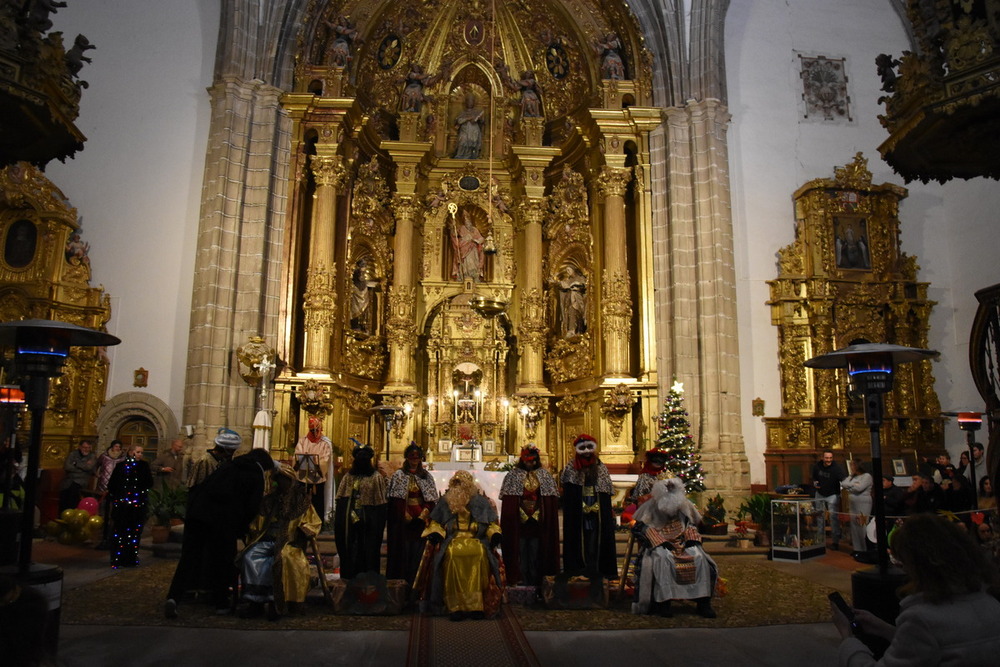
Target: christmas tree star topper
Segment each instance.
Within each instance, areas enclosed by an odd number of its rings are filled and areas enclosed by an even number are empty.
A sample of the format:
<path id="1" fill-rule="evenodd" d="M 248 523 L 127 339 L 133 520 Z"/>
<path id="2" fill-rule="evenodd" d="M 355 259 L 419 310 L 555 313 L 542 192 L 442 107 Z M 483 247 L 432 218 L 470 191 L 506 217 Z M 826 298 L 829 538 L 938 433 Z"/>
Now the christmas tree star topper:
<path id="1" fill-rule="evenodd" d="M 675 380 L 670 390 L 680 394 L 684 391 L 683 387 L 683 383 Z"/>

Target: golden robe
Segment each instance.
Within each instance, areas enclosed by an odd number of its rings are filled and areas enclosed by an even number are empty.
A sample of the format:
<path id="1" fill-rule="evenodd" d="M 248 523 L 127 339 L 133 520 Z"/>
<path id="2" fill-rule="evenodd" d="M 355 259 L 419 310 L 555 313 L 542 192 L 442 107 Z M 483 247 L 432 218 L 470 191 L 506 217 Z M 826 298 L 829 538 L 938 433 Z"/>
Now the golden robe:
<path id="1" fill-rule="evenodd" d="M 272 566 L 274 599 L 279 611 L 284 612 L 286 602 L 303 602 L 310 587 L 310 571 L 305 552 L 309 542 L 322 529 L 322 521 L 311 504 L 300 516 L 289 521 L 283 531 L 279 526 L 276 531 L 271 517 L 262 512 L 252 522 L 249 533 L 250 538 L 240 557 L 258 557 L 251 554 L 259 554 L 261 550 L 253 548 L 273 540 L 274 545 L 271 555 L 275 561 Z"/>

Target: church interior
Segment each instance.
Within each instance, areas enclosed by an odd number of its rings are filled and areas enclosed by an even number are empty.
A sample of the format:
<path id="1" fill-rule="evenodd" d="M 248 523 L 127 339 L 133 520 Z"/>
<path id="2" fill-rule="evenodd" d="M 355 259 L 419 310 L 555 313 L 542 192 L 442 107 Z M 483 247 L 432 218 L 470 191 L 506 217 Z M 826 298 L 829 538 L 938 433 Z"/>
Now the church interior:
<path id="1" fill-rule="evenodd" d="M 887 343 L 934 350 L 937 357 L 902 368 L 886 408 L 884 455 L 912 468 L 921 456 L 962 448 L 964 437 L 947 411 L 990 411 L 991 369 L 974 370 L 993 338 L 977 319 L 983 290 L 1000 281 L 990 233 L 1000 199 L 996 183 L 997 13 L 994 3 L 848 2 L 693 2 L 292 0 L 145 4 L 71 1 L 4 6 L 3 95 L 0 302 L 2 320 L 51 319 L 107 331 L 123 341 L 113 348 L 78 348 L 53 386 L 44 423 L 41 466 L 54 469 L 81 439 L 141 441 L 149 456 L 178 436 L 198 459 L 222 426 L 285 457 L 317 414 L 341 456 L 350 455 L 349 438 L 372 444 L 381 460 L 396 461 L 413 440 L 438 462 L 465 456 L 500 463 L 533 441 L 552 470 L 563 467 L 580 432 L 596 436 L 601 458 L 615 473 L 630 473 L 656 438 L 656 419 L 670 386 L 680 382 L 710 492 L 735 500 L 757 490 L 801 482 L 821 449 L 867 458 L 869 435 L 845 374 L 807 370 L 805 360 L 856 343 Z"/>
<path id="2" fill-rule="evenodd" d="M 506 0 L 176 0 L 169 2 L 23 0 L 0 8 L 0 323 L 51 320 L 111 334 L 71 350 L 34 422 L 0 409 L 5 445 L 36 437 L 40 522 L 55 518 L 64 460 L 86 439 L 102 451 L 115 439 L 143 447 L 150 461 L 180 439 L 189 466 L 205 460 L 219 432 L 289 463 L 312 423 L 331 440 L 339 475 L 367 444 L 386 471 L 398 468 L 414 442 L 430 468 L 498 471 L 534 444 L 543 467 L 553 472 L 573 466 L 576 442 L 591 443 L 613 478 L 618 505 L 658 439 L 668 396 L 682 403 L 704 477 L 699 509 L 713 496 L 734 508 L 753 494 L 803 484 L 825 449 L 840 461 L 872 459 L 869 405 L 846 368 L 828 371 L 810 360 L 856 345 L 885 344 L 920 350 L 920 358 L 898 367 L 878 415 L 882 466 L 904 477 L 944 451 L 957 460 L 969 441 L 957 413 L 982 413 L 987 476 L 996 481 L 1000 464 L 1000 267 L 992 250 L 1000 193 L 1000 7 L 994 0 Z M 772 635 L 773 664 L 824 634 Z M 14 347 L 1 331 L 4 391 L 21 380 Z M 360 632 L 347 650 L 377 664 Z M 558 655 L 560 636 L 531 640 Z M 406 655 L 402 632 L 392 651 Z"/>

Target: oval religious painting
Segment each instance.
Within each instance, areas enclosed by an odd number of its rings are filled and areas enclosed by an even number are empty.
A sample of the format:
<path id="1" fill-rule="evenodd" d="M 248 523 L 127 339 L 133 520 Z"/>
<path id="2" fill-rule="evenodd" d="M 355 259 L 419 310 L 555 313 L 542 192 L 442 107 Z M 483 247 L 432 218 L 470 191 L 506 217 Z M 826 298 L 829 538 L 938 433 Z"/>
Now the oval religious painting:
<path id="1" fill-rule="evenodd" d="M 396 35 L 390 32 L 382 41 L 379 46 L 377 53 L 378 62 L 381 69 L 386 70 L 392 69 L 396 65 L 400 58 L 402 49 L 402 40 Z"/>
<path id="2" fill-rule="evenodd" d="M 7 232 L 4 248 L 4 259 L 8 266 L 15 268 L 22 268 L 28 265 L 33 259 L 37 244 L 37 229 L 31 221 L 24 219 L 20 219 L 11 224 Z"/>
<path id="3" fill-rule="evenodd" d="M 474 191 L 480 188 L 480 180 L 473 176 L 463 176 L 459 182 L 459 187 L 466 191 Z"/>
<path id="4" fill-rule="evenodd" d="M 553 42 L 546 48 L 546 66 L 552 76 L 557 79 L 563 79 L 568 75 L 570 67 L 568 56 L 561 44 L 557 42 Z"/>

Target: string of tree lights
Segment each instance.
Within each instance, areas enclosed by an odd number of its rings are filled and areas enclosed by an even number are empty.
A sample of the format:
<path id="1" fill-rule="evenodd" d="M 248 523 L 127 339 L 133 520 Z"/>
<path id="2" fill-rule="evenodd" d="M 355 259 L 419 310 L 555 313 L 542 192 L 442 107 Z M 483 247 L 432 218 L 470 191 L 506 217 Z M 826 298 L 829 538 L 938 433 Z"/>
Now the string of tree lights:
<path id="1" fill-rule="evenodd" d="M 675 380 L 664 402 L 664 407 L 657 419 L 658 436 L 656 448 L 668 452 L 664 470 L 683 480 L 688 493 L 705 490 L 704 477 L 697 445 L 690 434 L 690 424 L 687 411 L 683 404 L 683 384 Z"/>

